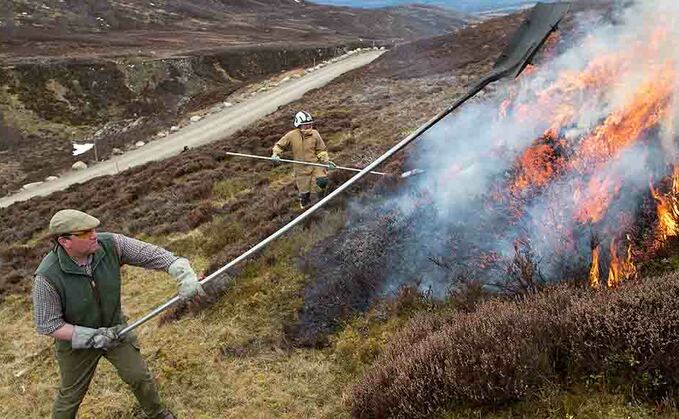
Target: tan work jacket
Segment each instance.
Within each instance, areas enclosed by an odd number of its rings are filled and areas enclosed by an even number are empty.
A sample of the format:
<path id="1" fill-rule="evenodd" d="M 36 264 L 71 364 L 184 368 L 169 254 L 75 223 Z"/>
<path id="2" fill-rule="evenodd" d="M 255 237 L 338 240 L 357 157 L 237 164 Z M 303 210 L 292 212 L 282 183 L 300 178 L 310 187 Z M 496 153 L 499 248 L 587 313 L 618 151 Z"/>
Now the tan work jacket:
<path id="1" fill-rule="evenodd" d="M 329 159 L 327 148 L 318 131 L 314 129 L 308 134 L 303 134 L 300 129 L 294 129 L 285 134 L 273 147 L 273 154 L 280 155 L 290 147 L 292 150 L 294 160 L 317 163 L 327 163 Z M 300 165 L 294 164 L 294 175 L 299 193 L 317 192 L 318 188 L 315 181 L 319 177 L 327 177 L 327 169 L 318 167 Z"/>

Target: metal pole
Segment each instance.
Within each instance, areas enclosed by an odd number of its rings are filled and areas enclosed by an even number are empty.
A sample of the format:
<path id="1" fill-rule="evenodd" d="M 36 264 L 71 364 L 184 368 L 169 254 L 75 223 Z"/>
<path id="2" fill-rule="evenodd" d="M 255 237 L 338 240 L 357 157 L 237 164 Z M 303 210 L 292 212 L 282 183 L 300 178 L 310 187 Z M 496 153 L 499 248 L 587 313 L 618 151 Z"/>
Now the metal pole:
<path id="1" fill-rule="evenodd" d="M 244 157 L 256 159 L 272 161 L 273 162 L 278 162 L 291 163 L 310 166 L 321 167 L 331 169 L 329 165 L 319 163 L 307 162 L 281 158 L 277 160 L 269 157 L 231 152 L 227 152 L 226 154 L 231 156 Z M 349 171 L 356 172 L 360 172 L 362 169 L 353 168 L 341 166 L 335 166 L 336 169 Z M 383 172 L 370 171 L 371 174 L 383 176 L 388 175 Z"/>
<path id="2" fill-rule="evenodd" d="M 531 41 L 527 45 L 511 44 L 496 65 L 495 70 L 480 80 L 464 95 L 397 144 L 343 184 L 312 206 L 289 223 L 232 261 L 202 280 L 201 284 L 207 283 L 237 264 L 251 256 L 303 221 L 367 174 L 413 141 L 438 122 L 456 109 L 490 83 L 512 74 L 518 76 L 537 49 L 541 46 L 569 9 L 570 5 L 566 3 L 559 3 L 545 4 L 539 3 L 534 9 L 534 14 L 538 11 L 546 11 L 551 14 L 546 22 L 542 22 L 536 17 L 533 21 L 539 23 L 546 23 L 545 27 L 540 28 L 542 39 L 538 42 Z M 121 337 L 156 316 L 178 302 L 180 297 L 176 296 L 166 302 L 124 328 L 120 333 Z M 531 18 L 529 18 L 523 34 L 519 31 L 519 37 L 525 34 L 525 29 L 530 29 Z M 524 52 L 520 47 L 524 47 L 528 50 Z"/>
<path id="3" fill-rule="evenodd" d="M 491 82 L 501 78 L 505 71 L 491 74 L 479 82 L 466 94 L 452 105 L 441 112 L 397 144 L 369 165 L 308 209 L 286 225 L 238 257 L 203 279 L 200 284 L 205 284 L 254 254 L 303 221 L 348 188 L 414 140 Z M 151 311 L 139 319 L 131 323 L 120 331 L 119 335 L 122 336 L 161 313 L 181 300 L 176 295 L 169 300 Z"/>

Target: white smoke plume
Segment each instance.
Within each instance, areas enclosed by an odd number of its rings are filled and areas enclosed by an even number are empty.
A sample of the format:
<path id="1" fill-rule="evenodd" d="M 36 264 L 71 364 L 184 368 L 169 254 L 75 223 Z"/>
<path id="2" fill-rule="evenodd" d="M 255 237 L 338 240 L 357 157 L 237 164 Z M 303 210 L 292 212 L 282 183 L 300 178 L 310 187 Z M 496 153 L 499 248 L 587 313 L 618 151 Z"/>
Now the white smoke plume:
<path id="1" fill-rule="evenodd" d="M 439 123 L 418 141 L 411 165 L 427 171 L 414 184 L 383 203 L 383 211 L 397 211 L 404 219 L 416 217 L 419 232 L 400 257 L 414 268 L 392 273 L 387 290 L 391 290 L 416 276 L 428 278 L 423 285 L 441 291 L 455 266 L 436 275 L 432 261 L 440 257 L 456 262 L 472 254 L 494 255 L 498 259 L 512 259 L 518 241 L 529 243 L 542 274 L 550 280 L 563 280 L 565 262 L 588 267 L 594 246 L 630 237 L 640 204 L 651 199 L 648 185 L 672 174 L 673 164 L 678 164 L 679 84 L 679 3 L 675 0 L 638 1 L 616 11 L 613 20 L 580 15 L 575 37 L 559 41 L 557 54 L 517 80 L 505 84 L 497 99 L 470 103 Z M 493 281 L 503 274 L 488 270 L 487 279 Z"/>

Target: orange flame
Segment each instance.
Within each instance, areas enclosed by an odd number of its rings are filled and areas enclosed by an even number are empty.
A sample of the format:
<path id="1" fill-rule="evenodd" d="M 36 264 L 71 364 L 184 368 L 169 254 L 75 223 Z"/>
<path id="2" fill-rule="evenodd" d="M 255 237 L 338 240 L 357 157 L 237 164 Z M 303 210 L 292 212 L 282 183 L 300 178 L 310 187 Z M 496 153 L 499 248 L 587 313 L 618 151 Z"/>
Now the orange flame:
<path id="1" fill-rule="evenodd" d="M 619 191 L 621 184 L 609 177 L 604 178 L 594 177 L 589 181 L 586 192 L 582 194 L 577 190 L 575 197 L 580 199 L 576 202 L 578 206 L 575 215 L 576 220 L 581 223 L 585 223 L 590 222 L 594 223 L 599 221 L 603 218 L 611 203 Z"/>
<path id="2" fill-rule="evenodd" d="M 555 158 L 554 150 L 548 144 L 537 144 L 527 149 L 518 159 L 519 173 L 514 183 L 514 187 L 517 191 L 521 191 L 531 187 L 539 187 L 548 183 L 551 179 L 555 172 L 554 166 L 552 162 Z"/>
<path id="3" fill-rule="evenodd" d="M 500 104 L 498 112 L 499 117 L 502 119 L 506 118 L 508 116 L 508 112 L 512 102 L 512 98 L 507 98 Z"/>
<path id="4" fill-rule="evenodd" d="M 679 236 L 679 167 L 675 166 L 673 171 L 671 192 L 668 194 L 661 194 L 654 188 L 652 184 L 650 186 L 651 194 L 657 202 L 658 230 L 658 239 L 662 244 L 670 237 L 674 237 Z"/>
<path id="5" fill-rule="evenodd" d="M 638 89 L 633 100 L 622 109 L 609 115 L 603 123 L 594 130 L 593 134 L 584 139 L 580 147 L 580 155 L 573 162 L 573 167 L 580 172 L 591 171 L 593 165 L 598 166 L 615 156 L 638 140 L 645 131 L 655 126 L 664 118 L 672 96 L 671 82 L 674 72 L 671 66 L 665 66 L 662 73 L 655 75 Z"/>
<path id="6" fill-rule="evenodd" d="M 612 239 L 610 248 L 611 256 L 611 260 L 609 266 L 609 274 L 607 283 L 608 287 L 614 287 L 620 285 L 623 281 L 628 280 L 636 279 L 637 273 L 636 267 L 633 261 L 632 248 L 631 242 L 628 245 L 625 260 L 621 260 L 618 254 L 615 239 Z"/>
<path id="7" fill-rule="evenodd" d="M 632 221 L 620 222 L 629 214 L 609 214 L 612 204 L 618 199 L 625 177 L 608 170 L 607 166 L 632 149 L 654 139 L 658 127 L 665 130 L 663 147 L 665 162 L 677 161 L 679 149 L 676 145 L 676 95 L 679 88 L 679 65 L 664 51 L 673 45 L 673 32 L 658 25 L 651 37 L 628 42 L 629 48 L 597 56 L 581 69 L 560 71 L 550 85 L 538 93 L 510 90 L 510 96 L 499 106 L 498 115 L 501 120 L 511 118 L 519 124 L 527 122 L 545 133 L 519 154 L 510 172 L 511 180 L 502 182 L 502 191 L 496 191 L 496 202 L 502 202 L 502 195 L 509 191 L 509 211 L 518 220 L 528 203 L 538 202 L 540 209 L 537 221 L 543 230 L 542 236 L 562 240 L 583 230 L 581 224 L 608 222 L 600 224 L 606 231 L 599 231 L 606 237 L 618 236 L 632 227 Z M 605 244 L 593 248 L 589 282 L 592 287 L 601 287 L 605 280 L 609 288 L 638 276 L 628 236 L 628 246 L 611 239 L 607 281 L 599 272 L 607 269 L 601 263 L 607 263 Z M 679 165 L 674 168 L 671 193 L 662 193 L 651 187 L 652 194 L 657 203 L 658 231 L 662 240 L 679 235 Z M 522 81 L 542 83 L 545 79 L 527 80 L 533 69 L 529 68 Z M 569 193 L 573 200 L 562 199 Z M 542 211 L 542 205 L 547 205 L 547 211 Z"/>
<path id="8" fill-rule="evenodd" d="M 592 251 L 592 261 L 590 270 L 589 275 L 589 283 L 592 288 L 598 289 L 600 286 L 599 262 L 600 250 L 600 246 L 596 246 Z"/>

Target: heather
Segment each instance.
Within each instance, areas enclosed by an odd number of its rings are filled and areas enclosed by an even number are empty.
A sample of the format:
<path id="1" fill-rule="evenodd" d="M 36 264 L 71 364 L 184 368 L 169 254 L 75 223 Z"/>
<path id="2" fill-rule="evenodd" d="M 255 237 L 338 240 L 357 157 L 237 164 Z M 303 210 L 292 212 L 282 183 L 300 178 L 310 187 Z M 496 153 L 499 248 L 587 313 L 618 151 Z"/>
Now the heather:
<path id="1" fill-rule="evenodd" d="M 503 405 L 536 397 L 546 388 L 556 385 L 566 388 L 578 384 L 620 393 L 632 398 L 653 401 L 673 398 L 679 375 L 676 353 L 679 348 L 679 330 L 676 326 L 679 314 L 679 284 L 676 273 L 633 283 L 617 289 L 599 291 L 564 285 L 509 301 L 494 300 L 481 304 L 477 310 L 467 313 L 439 314 L 423 314 L 415 318 L 392 339 L 383 353 L 368 372 L 354 386 L 351 393 L 352 413 L 357 417 L 424 417 L 453 408 Z"/>

